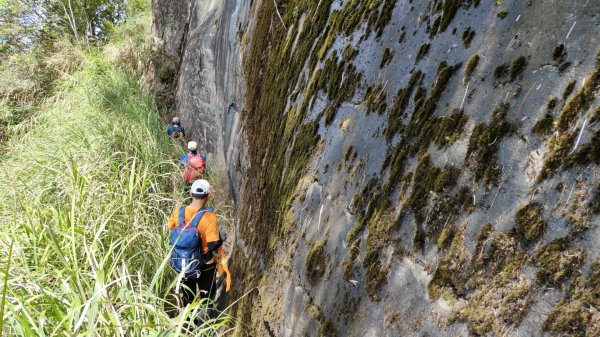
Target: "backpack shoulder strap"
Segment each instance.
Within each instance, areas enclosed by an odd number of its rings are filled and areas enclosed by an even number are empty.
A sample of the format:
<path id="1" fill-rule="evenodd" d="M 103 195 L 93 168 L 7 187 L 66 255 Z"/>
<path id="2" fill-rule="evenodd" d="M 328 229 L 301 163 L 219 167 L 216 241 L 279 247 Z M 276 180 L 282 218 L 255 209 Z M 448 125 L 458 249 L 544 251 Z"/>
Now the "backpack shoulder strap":
<path id="1" fill-rule="evenodd" d="M 206 213 L 207 209 L 201 209 L 196 213 L 190 222 L 193 227 L 196 229 L 201 219 L 205 213 Z"/>
<path id="2" fill-rule="evenodd" d="M 184 225 L 185 217 L 185 206 L 181 206 L 179 209 L 178 216 L 178 226 L 180 226 L 180 227 Z"/>

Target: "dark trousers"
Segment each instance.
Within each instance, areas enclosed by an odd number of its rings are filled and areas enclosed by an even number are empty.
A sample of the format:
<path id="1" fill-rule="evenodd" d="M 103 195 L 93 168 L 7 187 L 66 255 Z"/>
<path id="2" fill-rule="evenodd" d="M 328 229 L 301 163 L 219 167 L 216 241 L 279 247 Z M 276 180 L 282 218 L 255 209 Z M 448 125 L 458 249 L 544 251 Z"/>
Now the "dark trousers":
<path id="1" fill-rule="evenodd" d="M 187 279 L 183 280 L 184 287 L 182 288 L 183 292 L 183 307 L 191 303 L 197 297 L 198 299 L 209 298 L 210 300 L 214 300 L 214 296 L 216 292 L 216 263 L 203 265 L 200 277 L 196 279 Z"/>

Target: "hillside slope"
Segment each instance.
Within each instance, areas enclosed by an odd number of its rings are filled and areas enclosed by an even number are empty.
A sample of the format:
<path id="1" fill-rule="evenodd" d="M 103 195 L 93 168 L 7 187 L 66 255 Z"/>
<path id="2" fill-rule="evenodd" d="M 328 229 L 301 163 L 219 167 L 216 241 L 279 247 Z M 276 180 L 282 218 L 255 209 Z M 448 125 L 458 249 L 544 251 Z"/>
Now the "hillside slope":
<path id="1" fill-rule="evenodd" d="M 52 94 L 25 119 L 8 125 L 9 136 L 1 142 L 0 167 L 0 258 L 2 267 L 0 273 L 0 335 L 15 336 L 156 336 L 165 334 L 184 336 L 187 318 L 197 316 L 201 302 L 180 313 L 175 310 L 177 300 L 173 294 L 178 281 L 168 266 L 169 247 L 165 225 L 173 208 L 184 201 L 179 187 L 178 150 L 166 135 L 166 129 L 149 89 L 150 78 L 147 72 L 151 54 L 150 35 L 151 17 L 142 13 L 117 26 L 108 41 L 96 46 L 84 46 L 66 43 L 51 65 L 72 62 L 54 88 L 45 88 Z M 227 317 L 224 313 L 195 335 L 210 334 L 221 329 Z M 216 207 L 221 214 L 225 214 L 217 200 Z M 10 116 L 12 106 L 4 106 L 6 110 Z M 222 194 L 217 185 L 214 194 Z"/>

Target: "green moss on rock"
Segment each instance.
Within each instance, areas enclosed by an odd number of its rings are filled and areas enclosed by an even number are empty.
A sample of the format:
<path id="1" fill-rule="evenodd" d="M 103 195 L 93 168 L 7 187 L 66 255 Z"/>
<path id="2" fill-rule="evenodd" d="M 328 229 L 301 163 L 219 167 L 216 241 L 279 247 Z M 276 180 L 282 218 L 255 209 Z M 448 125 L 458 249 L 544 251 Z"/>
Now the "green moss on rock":
<path id="1" fill-rule="evenodd" d="M 351 62 L 343 59 L 339 61 L 337 51 L 334 51 L 327 60 L 323 68 L 317 71 L 314 80 L 308 87 L 302 110 L 306 110 L 311 99 L 321 90 L 327 93 L 327 97 L 329 101 L 324 113 L 325 117 L 325 124 L 329 126 L 334 119 L 337 111 L 343 102 L 353 97 L 355 90 L 359 87 L 362 75 Z"/>
<path id="2" fill-rule="evenodd" d="M 527 61 L 526 57 L 522 56 L 520 56 L 512 62 L 511 66 L 508 72 L 509 78 L 511 82 L 513 81 L 523 72 L 527 65 Z"/>
<path id="3" fill-rule="evenodd" d="M 565 61 L 565 60 L 567 56 L 566 48 L 565 48 L 564 44 L 561 44 L 554 48 L 552 56 L 554 61 L 559 64 Z"/>
<path id="4" fill-rule="evenodd" d="M 565 89 L 562 96 L 565 100 L 571 95 L 576 85 L 576 81 L 574 80 L 570 82 L 569 82 L 565 88 Z"/>
<path id="5" fill-rule="evenodd" d="M 590 119 L 590 124 L 594 123 L 598 121 L 600 121 L 600 106 L 598 106 L 595 110 Z"/>
<path id="6" fill-rule="evenodd" d="M 331 321 L 324 318 L 323 317 L 320 321 L 320 326 L 318 332 L 318 336 L 321 337 L 334 337 L 339 335 L 335 326 Z"/>
<path id="7" fill-rule="evenodd" d="M 485 335 L 491 331 L 500 336 L 504 332 L 507 325 L 518 326 L 526 315 L 530 304 L 531 282 L 521 274 L 522 266 L 527 262 L 527 254 L 519 249 L 519 243 L 513 233 L 497 233 L 492 237 L 493 228 L 492 224 L 486 224 L 478 236 L 476 249 L 469 271 L 469 277 L 465 284 L 469 295 L 464 297 L 465 302 L 464 306 L 455 308 L 451 314 L 450 321 L 459 320 L 467 321 L 470 331 L 478 335 Z M 484 245 L 491 237 L 491 243 L 489 251 L 485 252 Z"/>
<path id="8" fill-rule="evenodd" d="M 358 256 L 360 252 L 361 238 L 357 238 L 348 248 L 348 256 L 344 260 L 342 267 L 344 279 L 348 282 L 352 276 L 354 269 L 354 263 Z"/>
<path id="9" fill-rule="evenodd" d="M 581 145 L 577 151 L 569 156 L 567 160 L 567 167 L 569 167 L 573 164 L 577 164 L 581 166 L 591 164 L 600 164 L 600 129 L 594 132 L 591 140 L 587 144 Z"/>
<path id="10" fill-rule="evenodd" d="M 489 123 L 483 123 L 476 126 L 473 131 L 469 139 L 465 161 L 466 166 L 472 168 L 475 174 L 476 181 L 485 180 L 486 184 L 490 185 L 497 184 L 499 178 L 501 173 L 501 169 L 498 163 L 497 152 L 503 138 L 510 135 L 516 131 L 516 127 L 513 125 L 504 121 L 507 112 L 509 108 L 509 104 L 502 104 L 492 111 L 492 117 Z"/>
<path id="11" fill-rule="evenodd" d="M 507 76 L 508 75 L 509 65 L 507 64 L 501 64 L 494 69 L 493 76 L 495 80 L 499 80 Z"/>
<path id="12" fill-rule="evenodd" d="M 464 186 L 453 195 L 449 193 L 443 193 L 437 196 L 437 200 L 431 209 L 432 210 L 427 210 L 426 218 L 428 218 L 427 227 L 423 234 L 433 240 L 439 240 L 439 236 L 443 236 L 440 232 L 449 224 L 454 223 L 463 212 L 472 212 L 474 208 L 472 196 L 472 193 L 468 187 Z"/>
<path id="13" fill-rule="evenodd" d="M 546 114 L 545 117 L 536 122 L 536 123 L 532 129 L 532 133 L 533 131 L 537 136 L 541 138 L 546 136 L 551 133 L 554 123 L 554 118 L 551 114 Z"/>
<path id="14" fill-rule="evenodd" d="M 460 175 L 460 170 L 452 165 L 446 165 L 439 173 L 436 177 L 434 183 L 433 187 L 433 191 L 438 192 L 442 192 L 455 186 L 459 175 Z"/>
<path id="15" fill-rule="evenodd" d="M 455 233 L 454 227 L 451 225 L 447 225 L 442 231 L 439 236 L 437 240 L 437 244 L 439 248 L 444 248 L 453 240 Z"/>
<path id="16" fill-rule="evenodd" d="M 306 312 L 310 318 L 318 321 L 320 325 L 319 330 L 318 328 L 317 336 L 322 337 L 333 337 L 338 335 L 337 330 L 332 322 L 328 319 L 326 317 L 322 309 L 315 304 L 313 299 L 310 297 L 310 304 L 306 310 Z"/>
<path id="17" fill-rule="evenodd" d="M 507 8 L 501 10 L 497 13 L 497 17 L 501 19 L 503 19 L 507 16 L 509 12 Z"/>
<path id="18" fill-rule="evenodd" d="M 460 7 L 462 6 L 463 2 L 462 0 L 444 0 L 442 7 L 442 13 L 438 32 L 443 32 L 447 29 L 457 12 Z"/>
<path id="19" fill-rule="evenodd" d="M 326 240 L 319 240 L 312 246 L 308 253 L 305 261 L 306 273 L 307 281 L 311 284 L 315 284 L 323 277 L 328 266 L 329 258 L 325 251 L 325 247 L 327 242 Z"/>
<path id="20" fill-rule="evenodd" d="M 556 107 L 557 103 L 557 99 L 556 97 L 552 97 L 548 102 L 547 104 L 547 108 L 548 110 L 552 110 Z"/>
<path id="21" fill-rule="evenodd" d="M 529 242 L 535 243 L 542 237 L 545 232 L 547 225 L 547 223 L 542 214 L 543 209 L 541 205 L 534 201 L 532 201 L 524 205 L 521 205 L 517 211 L 515 217 L 515 228 L 516 232 Z"/>
<path id="22" fill-rule="evenodd" d="M 479 55 L 475 52 L 469 59 L 466 64 L 465 71 L 465 79 L 469 80 L 470 77 L 473 72 L 477 66 L 479 61 Z"/>
<path id="23" fill-rule="evenodd" d="M 485 261 L 484 254 L 485 253 L 484 249 L 486 244 L 490 238 L 494 231 L 494 227 L 492 223 L 486 223 L 481 229 L 477 236 L 476 241 L 476 245 L 469 269 L 468 274 L 468 280 L 466 284 L 467 289 L 472 289 L 477 287 L 484 282 L 485 271 L 484 266 Z"/>
<path id="24" fill-rule="evenodd" d="M 413 72 L 406 87 L 399 90 L 394 99 L 394 103 L 388 113 L 388 124 L 385 131 L 385 136 L 388 143 L 392 140 L 393 136 L 401 130 L 402 126 L 402 118 L 405 113 L 405 110 L 408 105 L 411 96 L 419 80 L 421 79 L 422 73 L 418 70 Z"/>
<path id="25" fill-rule="evenodd" d="M 421 45 L 416 55 L 415 64 L 420 63 L 418 62 L 422 59 L 429 53 L 430 45 L 431 44 L 428 43 Z"/>
<path id="26" fill-rule="evenodd" d="M 458 64 L 450 66 L 443 62 L 438 65 L 437 76 L 428 98 L 423 101 L 417 108 L 415 103 L 415 109 L 407 126 L 406 131 L 407 142 L 405 145 L 409 153 L 414 155 L 420 150 L 426 148 L 432 141 L 440 136 L 437 128 L 440 118 L 434 114 L 437 104 L 441 97 L 454 73 L 460 68 L 462 64 Z"/>
<path id="27" fill-rule="evenodd" d="M 347 150 L 345 155 L 344 158 L 345 162 L 348 163 L 352 157 L 352 154 L 355 153 L 354 147 L 351 145 Z"/>
<path id="28" fill-rule="evenodd" d="M 457 141 L 460 137 L 468 120 L 468 114 L 467 116 L 461 108 L 461 110 L 457 109 L 452 114 L 445 116 L 439 116 L 435 122 L 436 133 L 434 136 L 433 140 L 439 147 L 443 148 Z"/>
<path id="29" fill-rule="evenodd" d="M 333 44 L 338 34 L 349 36 L 357 30 L 361 25 L 366 24 L 366 31 L 363 38 L 368 37 L 374 30 L 376 34 L 376 38 L 380 38 L 389 22 L 396 4 L 394 0 L 370 0 L 366 1 L 347 1 L 341 9 L 334 10 L 327 22 L 328 24 L 325 30 L 317 42 L 315 47 L 318 52 L 313 54 L 310 62 L 311 68 L 316 63 L 317 59 L 322 59 L 327 53 Z M 323 6 L 320 1 L 319 3 L 311 3 L 312 6 Z M 313 42 L 318 39 L 316 37 L 309 42 Z M 327 9 L 332 1 L 328 1 Z"/>
<path id="30" fill-rule="evenodd" d="M 467 263 L 469 258 L 469 254 L 465 244 L 465 230 L 466 224 L 464 224 L 457 229 L 452 241 L 450 248 L 446 256 L 442 258 L 428 286 L 429 296 L 433 299 L 438 299 L 442 294 L 444 289 L 449 290 L 454 297 L 464 295 L 464 285 L 465 281 L 464 268 Z"/>
<path id="31" fill-rule="evenodd" d="M 386 201 L 385 205 L 380 205 L 374 216 L 369 219 L 368 226 L 369 233 L 367 237 L 365 255 L 363 262 L 363 266 L 366 270 L 365 275 L 366 291 L 369 298 L 376 301 L 380 300 L 379 292 L 382 285 L 387 282 L 388 270 L 388 266 L 381 260 L 381 252 L 387 244 L 389 240 L 389 233 L 393 226 L 392 214 L 390 209 L 388 209 L 389 203 Z"/>
<path id="32" fill-rule="evenodd" d="M 579 114 L 589 108 L 593 102 L 596 94 L 600 88 L 600 51 L 597 56 L 597 60 L 595 69 L 592 72 L 586 79 L 585 83 L 577 93 L 570 99 L 566 102 L 562 110 L 557 123 L 557 129 L 562 132 L 566 131 L 577 121 Z"/>
<path id="33" fill-rule="evenodd" d="M 269 265 L 274 261 L 273 247 L 292 227 L 287 212 L 295 195 L 298 183 L 306 172 L 306 166 L 319 142 L 319 120 L 306 120 L 307 112 L 306 105 L 291 101 L 291 105 L 301 104 L 305 109 L 301 108 L 290 114 L 287 110 L 290 97 L 298 83 L 306 83 L 306 91 L 312 81 L 301 79 L 308 74 L 313 74 L 318 60 L 314 43 L 325 30 L 333 0 L 322 0 L 317 7 L 317 2 L 296 2 L 287 6 L 280 6 L 281 14 L 285 21 L 296 27 L 300 16 L 305 15 L 311 21 L 300 34 L 294 49 L 288 47 L 287 30 L 280 24 L 272 24 L 277 16 L 274 2 L 257 3 L 254 9 L 255 21 L 252 39 L 244 56 L 243 63 L 244 78 L 248 80 L 246 84 L 246 108 L 243 112 L 243 118 L 248 128 L 248 149 L 250 165 L 257 168 L 248 188 L 256 191 L 262 197 L 243 201 L 253 212 L 240 212 L 237 217 L 247 225 L 240 227 L 240 234 L 253 249 L 261 252 L 261 260 L 255 259 L 240 267 L 239 274 L 242 293 L 249 292 L 248 296 L 240 301 L 234 310 L 241 324 L 248 326 L 258 326 L 252 314 L 258 294 L 249 290 L 258 286 L 260 281 L 260 262 Z M 312 98 L 297 94 L 305 100 Z"/>
<path id="34" fill-rule="evenodd" d="M 385 0 L 378 17 L 374 25 L 375 27 L 376 37 L 379 38 L 381 37 L 384 29 L 387 25 L 391 19 L 397 1 L 393 0 Z"/>
<path id="35" fill-rule="evenodd" d="M 359 53 L 358 49 L 355 48 L 351 45 L 353 44 L 348 44 L 345 48 L 342 54 L 342 57 L 345 62 L 349 62 L 354 60 L 358 55 Z"/>
<path id="36" fill-rule="evenodd" d="M 428 25 L 428 31 L 430 39 L 433 39 L 439 30 L 439 28 L 441 21 L 441 16 L 438 16 L 430 27 Z"/>
<path id="37" fill-rule="evenodd" d="M 453 318 L 467 321 L 470 331 L 478 335 L 485 335 L 492 331 L 497 335 L 501 335 L 505 332 L 506 326 L 518 326 L 525 317 L 532 302 L 530 298 L 531 287 L 531 281 L 524 277 L 520 277 L 519 270 L 526 260 L 526 254 L 517 253 L 512 256 L 509 261 L 496 277 L 479 288 L 470 296 L 468 301 L 465 306 L 458 311 L 453 313 Z"/>
<path id="38" fill-rule="evenodd" d="M 436 167 L 431 161 L 429 154 L 424 153 L 419 156 L 413 179 L 413 188 L 408 203 L 417 223 L 417 230 L 414 241 L 413 248 L 416 251 L 423 250 L 427 237 L 432 237 L 434 240 L 442 229 L 443 224 L 441 219 L 445 220 L 456 217 L 460 212 L 463 206 L 460 201 L 454 197 L 444 197 L 444 204 L 435 204 L 434 209 L 430 211 L 429 203 L 433 193 L 441 193 L 445 196 L 456 184 L 460 171 L 455 166 L 447 165 L 442 169 Z M 426 230 L 423 226 L 428 218 L 430 219 L 428 228 Z M 445 214 L 442 218 L 437 217 L 438 214 Z M 435 221 L 432 217 L 432 214 L 436 216 Z"/>
<path id="39" fill-rule="evenodd" d="M 403 43 L 405 41 L 406 35 L 406 31 L 405 31 L 403 32 L 402 32 L 400 36 L 398 41 L 399 43 Z"/>
<path id="40" fill-rule="evenodd" d="M 600 304 L 600 258 L 597 258 L 592 264 L 588 278 L 581 276 L 574 280 L 565 299 L 561 300 L 549 313 L 546 320 L 543 325 L 544 329 L 552 332 L 557 335 L 565 335 L 577 337 L 596 336 L 600 335 L 600 326 L 599 322 L 600 316 L 597 309 Z"/>
<path id="41" fill-rule="evenodd" d="M 569 153 L 573 147 L 575 140 L 575 134 L 571 132 L 566 132 L 561 134 L 555 134 L 550 137 L 546 146 L 547 150 L 547 154 L 541 169 L 537 181 L 542 181 L 552 176 L 557 172 L 561 170 Z"/>
<path id="42" fill-rule="evenodd" d="M 376 178 L 371 178 L 361 192 L 357 193 L 353 198 L 351 205 L 355 211 L 357 220 L 354 226 L 349 231 L 346 236 L 346 242 L 355 242 L 359 234 L 363 232 L 366 227 L 368 222 L 380 207 L 383 202 L 382 198 L 374 198 L 379 196 L 379 191 L 381 188 L 381 181 Z"/>
<path id="43" fill-rule="evenodd" d="M 563 43 L 554 49 L 552 54 L 554 63 L 558 68 L 559 72 L 561 72 L 561 73 L 568 68 L 571 64 L 571 62 L 566 62 L 567 56 L 567 52 L 565 47 Z"/>
<path id="44" fill-rule="evenodd" d="M 371 112 L 371 111 L 375 112 L 380 115 L 386 111 L 387 107 L 387 96 L 383 86 L 381 85 L 374 86 L 376 87 L 371 86 L 367 89 L 364 100 L 364 103 L 366 107 L 367 113 Z"/>
<path id="45" fill-rule="evenodd" d="M 593 214 L 599 214 L 600 212 L 600 183 L 598 183 L 596 187 L 595 195 L 591 202 L 590 207 L 591 210 Z"/>
<path id="46" fill-rule="evenodd" d="M 471 27 L 469 27 L 463 32 L 462 37 L 462 41 L 465 48 L 469 48 L 472 41 L 476 34 L 475 31 L 471 30 Z"/>
<path id="47" fill-rule="evenodd" d="M 421 224 L 425 222 L 427 211 L 427 206 L 432 192 L 440 192 L 446 188 L 450 188 L 454 186 L 459 173 L 458 169 L 450 165 L 446 166 L 443 170 L 435 166 L 432 162 L 428 153 L 425 153 L 419 156 L 415 171 L 413 185 L 413 190 L 411 195 L 409 204 L 416 218 L 417 224 Z"/>
<path id="48" fill-rule="evenodd" d="M 560 286 L 564 280 L 570 278 L 573 274 L 581 265 L 585 258 L 585 252 L 581 249 L 568 250 L 569 240 L 565 238 L 560 238 L 554 240 L 537 250 L 533 256 L 533 260 L 539 266 L 536 275 L 536 282 L 541 285 L 552 287 Z"/>
<path id="49" fill-rule="evenodd" d="M 589 108 L 595 99 L 595 96 L 600 89 L 600 51 L 596 59 L 596 66 L 577 93 L 568 100 L 563 107 L 556 122 L 555 134 L 549 140 L 547 144 L 547 155 L 537 180 L 542 181 L 554 175 L 554 174 L 575 164 L 595 163 L 600 162 L 600 145 L 597 144 L 600 139 L 600 133 L 596 131 L 591 142 L 585 145 L 575 154 L 569 155 L 574 145 L 576 136 L 580 129 L 576 129 L 574 133 L 570 130 L 579 119 L 581 113 Z M 564 96 L 568 97 L 573 89 L 575 84 L 572 82 L 566 87 Z"/>
<path id="50" fill-rule="evenodd" d="M 394 53 L 388 48 L 385 48 L 382 57 L 380 64 L 380 68 L 382 68 L 386 66 L 390 62 L 393 57 Z"/>

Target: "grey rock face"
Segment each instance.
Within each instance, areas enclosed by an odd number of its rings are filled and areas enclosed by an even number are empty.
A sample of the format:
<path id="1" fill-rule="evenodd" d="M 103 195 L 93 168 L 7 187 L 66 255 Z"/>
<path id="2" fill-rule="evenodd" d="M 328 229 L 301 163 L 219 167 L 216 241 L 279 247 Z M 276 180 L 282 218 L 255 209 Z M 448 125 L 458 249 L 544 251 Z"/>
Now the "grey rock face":
<path id="1" fill-rule="evenodd" d="M 155 0 L 153 4 L 154 24 L 153 34 L 156 49 L 167 54 L 165 63 L 174 63 L 176 70 L 173 87 L 162 85 L 160 79 L 156 80 L 159 90 L 171 90 L 174 97 L 172 114 L 180 116 L 182 123 L 190 137 L 198 141 L 209 154 L 212 170 L 221 171 L 226 170 L 225 163 L 226 145 L 230 144 L 231 140 L 224 135 L 228 128 L 228 137 L 232 134 L 231 127 L 234 121 L 236 101 L 241 101 L 244 84 L 238 71 L 231 69 L 240 69 L 241 53 L 236 43 L 236 29 L 239 19 L 241 2 L 212 0 L 194 1 L 165 1 Z"/>
<path id="2" fill-rule="evenodd" d="M 191 0 L 152 0 L 153 20 L 153 40 L 155 48 L 162 48 L 170 57 L 179 57 L 182 50 L 183 43 L 186 36 L 189 19 Z"/>
<path id="3" fill-rule="evenodd" d="M 268 114 L 246 101 L 248 90 L 267 97 L 265 78 L 243 78 L 250 61 L 271 67 L 280 56 L 292 64 L 302 57 L 297 49 L 320 9 L 330 12 L 328 24 L 335 25 L 333 12 L 343 9 L 350 1 L 278 2 L 276 9 L 271 1 L 195 1 L 190 2 L 189 31 L 179 29 L 172 12 L 154 8 L 157 43 L 182 59 L 177 76 L 176 109 L 186 127 L 212 153 L 219 167 L 227 168 L 239 213 L 234 272 L 238 296 L 250 292 L 235 308 L 241 335 L 311 336 L 320 335 L 359 336 L 465 336 L 470 334 L 511 336 L 598 335 L 600 314 L 586 294 L 600 254 L 600 218 L 593 205 L 598 194 L 599 157 L 576 158 L 579 150 L 598 151 L 598 83 L 593 83 L 583 110 L 565 116 L 570 101 L 594 81 L 600 42 L 600 4 L 595 1 L 502 1 L 499 7 L 492 1 L 376 1 L 375 24 L 386 12 L 390 19 L 377 33 L 364 18 L 349 32 L 336 32 L 325 49 L 327 29 L 319 32 L 307 55 L 298 79 L 280 90 L 287 93 L 285 111 L 270 111 L 273 119 L 257 119 Z M 289 200 L 273 200 L 268 179 L 279 178 L 281 187 L 294 167 L 293 149 L 302 128 L 293 129 L 290 144 L 284 144 L 285 154 L 274 153 L 269 147 L 256 158 L 257 146 L 279 145 L 296 111 L 302 111 L 300 126 L 316 123 L 319 138 Z M 358 50 L 355 57 L 349 61 L 362 76 L 353 95 L 336 106 L 330 121 L 326 122 L 331 100 L 326 83 L 311 95 L 310 86 L 331 57 L 340 62 L 348 45 Z M 319 240 L 325 240 L 324 274 L 313 284 L 307 281 L 309 253 Z M 442 62 L 454 68 L 429 115 L 422 113 L 424 104 L 418 97 L 430 98 L 438 84 Z M 266 38 L 255 33 L 271 35 L 281 31 L 285 42 L 267 40 L 262 58 L 250 59 L 251 45 Z M 423 72 L 407 99 L 403 115 L 391 112 L 415 72 Z M 391 203 L 376 210 L 349 243 L 347 239 L 367 211 L 385 197 Z M 386 158 L 404 146 L 412 150 L 403 155 L 403 168 L 396 171 Z M 458 131 L 436 138 L 449 125 L 438 121 L 458 119 L 459 111 L 465 119 Z M 281 121 L 278 134 L 263 134 L 270 121 Z M 455 167 L 450 182 L 432 171 Z M 551 158 L 558 158 L 558 168 L 542 180 Z M 477 53 L 478 61 L 468 78 L 464 75 L 470 58 Z M 458 208 L 447 207 L 462 190 L 466 193 Z M 551 118 L 546 132 L 535 131 L 545 117 Z M 270 21 L 266 28 L 256 24 L 266 10 Z M 368 98 L 374 90 L 380 94 L 370 96 L 384 107 L 378 112 Z M 526 206 L 535 201 L 541 211 L 528 214 Z M 400 127 L 386 139 L 389 126 L 399 121 Z M 496 108 L 508 106 L 497 124 Z M 183 33 L 185 45 L 179 49 L 175 40 Z M 564 90 L 574 80 L 576 85 L 568 96 Z M 315 68 L 311 68 L 310 56 L 317 53 Z M 543 228 L 530 228 L 542 217 Z M 264 203 L 278 203 L 273 213 Z M 573 321 L 563 319 L 579 309 Z M 431 117 L 431 123 L 422 126 L 419 121 Z"/>

